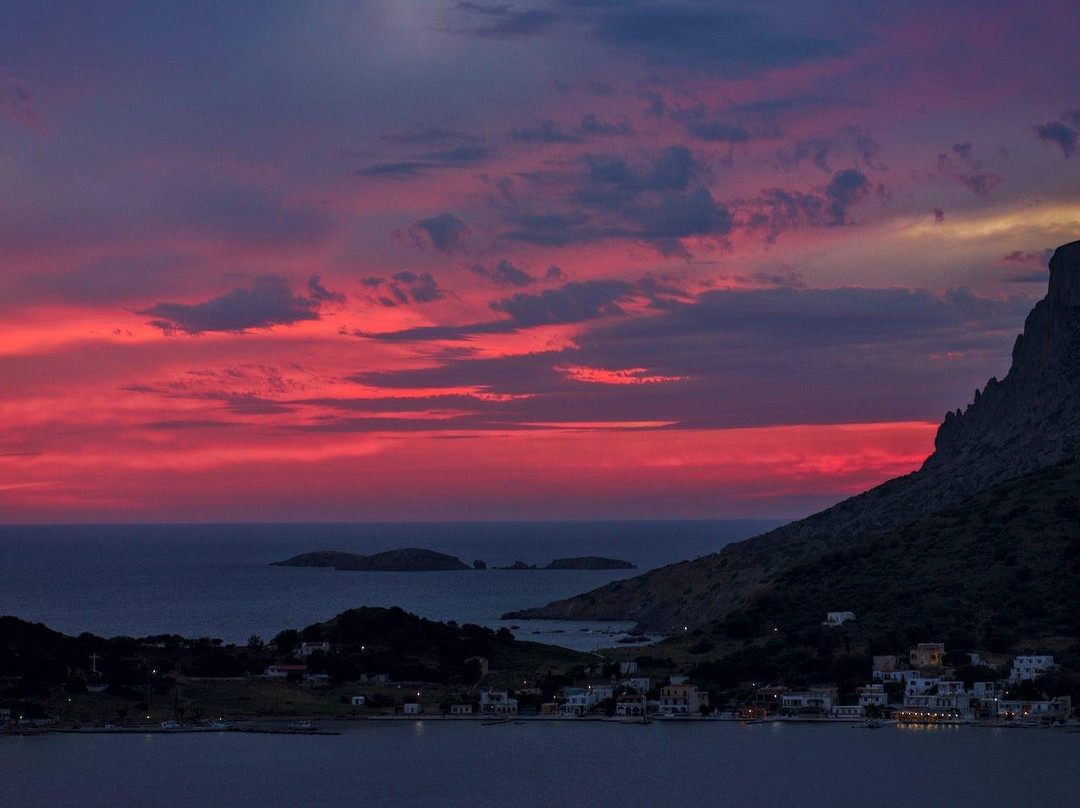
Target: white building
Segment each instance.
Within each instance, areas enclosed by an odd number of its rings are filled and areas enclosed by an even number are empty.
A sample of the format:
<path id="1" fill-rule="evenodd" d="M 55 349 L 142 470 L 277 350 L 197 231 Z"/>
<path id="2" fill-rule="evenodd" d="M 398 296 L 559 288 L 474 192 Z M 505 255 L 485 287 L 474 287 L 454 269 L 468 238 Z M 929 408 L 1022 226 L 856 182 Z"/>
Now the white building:
<path id="1" fill-rule="evenodd" d="M 1070 717 L 1072 710 L 1071 698 L 1067 696 L 1062 696 L 1049 701 L 1006 701 L 1002 700 L 997 702 L 997 716 L 1002 719 L 1013 720 L 1027 720 L 1031 721 L 1047 719 L 1054 720 L 1064 720 Z"/>
<path id="2" fill-rule="evenodd" d="M 623 684 L 627 687 L 639 693 L 647 693 L 651 687 L 651 682 L 649 677 L 633 677 L 625 680 Z"/>
<path id="3" fill-rule="evenodd" d="M 941 680 L 938 684 L 938 693 L 944 695 L 966 695 L 966 690 L 965 686 L 962 681 L 954 680 Z"/>
<path id="4" fill-rule="evenodd" d="M 832 712 L 834 700 L 832 696 L 823 693 L 805 692 L 791 692 L 781 695 L 781 713 L 789 715 L 815 714 L 826 715 Z"/>
<path id="5" fill-rule="evenodd" d="M 616 700 L 616 715 L 621 716 L 640 716 L 644 715 L 646 708 L 645 701 L 643 695 L 628 695 L 619 696 Z"/>
<path id="6" fill-rule="evenodd" d="M 926 694 L 932 689 L 938 686 L 942 681 L 940 677 L 928 677 L 913 675 L 905 678 L 905 696 L 917 696 Z"/>
<path id="7" fill-rule="evenodd" d="M 466 715 L 470 716 L 473 715 L 473 704 L 452 704 L 450 708 L 450 715 Z"/>
<path id="8" fill-rule="evenodd" d="M 587 714 L 602 701 L 613 698 L 614 690 L 611 686 L 603 685 L 582 687 L 563 687 L 560 692 L 563 702 L 561 709 L 562 714 L 579 716 Z"/>
<path id="9" fill-rule="evenodd" d="M 419 703 L 405 703 L 403 706 L 402 711 L 404 715 L 419 715 L 422 711 Z"/>
<path id="10" fill-rule="evenodd" d="M 662 687 L 659 702 L 659 711 L 662 716 L 683 716 L 700 715 L 702 705 L 707 707 L 709 703 L 708 693 L 700 692 L 695 685 L 673 682 L 676 677 L 672 677 L 673 683 Z"/>
<path id="11" fill-rule="evenodd" d="M 967 693 L 962 681 L 943 680 L 937 681 L 934 686 L 917 691 L 909 690 L 905 695 L 903 705 L 907 708 L 926 708 L 942 711 L 954 711 L 962 713 L 969 709 L 971 701 L 971 695 Z"/>
<path id="12" fill-rule="evenodd" d="M 329 653 L 331 646 L 329 642 L 321 641 L 309 641 L 301 644 L 298 649 L 299 655 L 305 657 L 317 652 Z"/>
<path id="13" fill-rule="evenodd" d="M 301 676 L 305 675 L 307 671 L 307 665 L 289 664 L 269 665 L 265 670 L 263 675 L 267 678 L 288 678 L 290 675 Z"/>
<path id="14" fill-rule="evenodd" d="M 858 720 L 865 717 L 865 711 L 863 706 L 859 705 L 834 705 L 830 713 L 830 717 L 840 720 Z"/>
<path id="15" fill-rule="evenodd" d="M 350 700 L 352 706 L 364 706 L 366 702 L 366 697 L 362 695 L 353 695 Z"/>
<path id="16" fill-rule="evenodd" d="M 828 612 L 825 619 L 822 623 L 822 626 L 829 627 L 837 627 L 850 620 L 855 620 L 855 614 L 850 611 L 836 611 L 834 612 Z"/>
<path id="17" fill-rule="evenodd" d="M 518 703 L 516 699 L 509 697 L 507 691 L 486 691 L 481 693 L 481 700 L 480 705 L 482 713 L 504 717 L 518 715 Z"/>
<path id="18" fill-rule="evenodd" d="M 999 695 L 999 691 L 996 682 L 973 682 L 972 695 L 980 699 L 993 699 Z"/>
<path id="19" fill-rule="evenodd" d="M 914 672 L 910 670 L 896 670 L 892 671 L 873 671 L 873 679 L 884 684 L 893 683 L 904 684 L 908 676 L 913 674 Z"/>
<path id="20" fill-rule="evenodd" d="M 884 690 L 884 686 L 880 684 L 872 684 L 857 688 L 859 704 L 862 708 L 873 706 L 876 707 L 886 707 L 888 704 L 888 697 Z"/>
<path id="21" fill-rule="evenodd" d="M 1054 666 L 1054 659 L 1052 655 L 1025 655 L 1014 658 L 1010 679 L 1014 681 L 1033 680 L 1043 674 Z"/>

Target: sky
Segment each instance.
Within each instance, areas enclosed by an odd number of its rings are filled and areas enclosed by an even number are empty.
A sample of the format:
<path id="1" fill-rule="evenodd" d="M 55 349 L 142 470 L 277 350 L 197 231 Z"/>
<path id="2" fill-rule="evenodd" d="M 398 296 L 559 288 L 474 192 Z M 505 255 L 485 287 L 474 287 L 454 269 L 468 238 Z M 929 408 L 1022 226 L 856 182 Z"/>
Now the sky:
<path id="1" fill-rule="evenodd" d="M 1003 376 L 1027 311 L 1045 293 L 1049 250 L 1080 235 L 1080 17 L 1073 2 L 1033 2 L 581 0 L 458 2 L 114 3 L 5 3 L 0 25 L 0 522 L 281 521 L 799 517 L 921 465 L 945 412 L 965 405 L 990 376 Z"/>

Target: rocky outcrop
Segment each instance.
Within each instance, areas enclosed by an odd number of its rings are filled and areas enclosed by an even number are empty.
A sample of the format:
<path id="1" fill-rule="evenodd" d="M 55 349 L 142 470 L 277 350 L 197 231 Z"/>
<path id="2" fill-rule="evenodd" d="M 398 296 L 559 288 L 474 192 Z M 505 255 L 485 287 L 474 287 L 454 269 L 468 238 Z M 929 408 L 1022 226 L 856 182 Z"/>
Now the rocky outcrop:
<path id="1" fill-rule="evenodd" d="M 582 557 L 575 557 L 555 559 L 543 568 L 549 570 L 603 570 L 636 569 L 636 565 L 628 561 L 595 556 L 586 556 Z"/>
<path id="2" fill-rule="evenodd" d="M 1080 445 L 1080 241 L 1059 247 L 1051 260 L 1048 295 L 1033 308 L 1013 349 L 1011 369 L 1002 381 L 991 379 L 965 410 L 948 414 L 938 431 L 934 452 L 917 472 L 892 480 L 819 513 L 692 562 L 676 564 L 537 609 L 513 613 L 513 618 L 632 619 L 648 630 L 670 633 L 711 622 L 738 608 L 775 583 L 784 570 L 846 546 L 862 537 L 896 529 L 956 504 L 996 484 L 1077 456 Z"/>
<path id="3" fill-rule="evenodd" d="M 339 551 L 317 551 L 298 555 L 271 565 L 278 566 L 307 567 L 327 567 L 345 571 L 374 571 L 378 572 L 399 571 L 434 571 L 465 570 L 471 568 L 459 559 L 450 555 L 423 549 L 407 548 L 377 553 L 369 556 Z"/>

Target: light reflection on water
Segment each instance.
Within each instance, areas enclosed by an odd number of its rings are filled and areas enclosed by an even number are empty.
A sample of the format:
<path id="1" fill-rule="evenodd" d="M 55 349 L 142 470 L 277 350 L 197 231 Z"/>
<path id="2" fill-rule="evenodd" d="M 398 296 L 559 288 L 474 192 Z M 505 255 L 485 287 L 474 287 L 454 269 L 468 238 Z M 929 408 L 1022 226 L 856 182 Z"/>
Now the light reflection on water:
<path id="1" fill-rule="evenodd" d="M 299 736 L 211 733 L 205 735 L 0 737 L 4 806 L 81 804 L 243 805 L 350 804 L 430 806 L 679 805 L 978 806 L 1075 806 L 1074 784 L 1066 775 L 1076 758 L 1078 737 L 1065 731 L 1004 732 L 967 727 L 898 727 L 890 731 L 857 731 L 848 726 L 742 725 L 724 722 L 655 722 L 649 725 L 543 720 L 484 727 L 479 721 L 436 720 L 367 722 L 325 727 L 343 730 L 340 736 Z"/>

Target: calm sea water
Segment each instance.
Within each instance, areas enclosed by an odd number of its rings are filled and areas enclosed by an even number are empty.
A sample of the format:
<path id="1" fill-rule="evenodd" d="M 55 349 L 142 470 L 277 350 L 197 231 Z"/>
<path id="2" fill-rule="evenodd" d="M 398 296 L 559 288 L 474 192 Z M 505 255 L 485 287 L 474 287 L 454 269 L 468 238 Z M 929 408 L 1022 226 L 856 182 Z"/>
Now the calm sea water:
<path id="1" fill-rule="evenodd" d="M 873 732 L 842 726 L 740 725 L 720 722 L 640 725 L 552 722 L 484 727 L 474 722 L 413 721 L 346 726 L 341 736 L 289 736 L 232 734 L 0 738 L 0 794 L 6 806 L 98 806 L 135 804 L 240 806 L 245 805 L 592 806 L 1076 806 L 1078 795 L 1070 774 L 1080 748 L 1080 734 L 1056 730 L 996 730 L 962 727 L 915 729 L 889 727 Z"/>
<path id="2" fill-rule="evenodd" d="M 357 606 L 398 606 L 431 619 L 476 623 L 496 627 L 517 625 L 516 636 L 587 650 L 612 644 L 629 623 L 500 622 L 500 614 L 577 594 L 616 579 L 634 575 L 636 571 L 486 571 L 403 573 L 338 572 L 326 569 L 272 567 L 269 562 L 323 548 L 365 553 L 408 547 L 419 547 L 450 553 L 469 563 L 479 558 L 491 565 L 506 565 L 518 560 L 542 565 L 556 557 L 598 555 L 625 559 L 647 569 L 713 552 L 726 544 L 774 528 L 779 522 L 743 521 L 492 523 L 49 526 L 0 526 L 0 612 L 43 623 L 64 633 L 142 636 L 159 633 L 217 637 L 241 643 L 254 634 L 268 639 L 284 628 L 301 627 Z"/>

